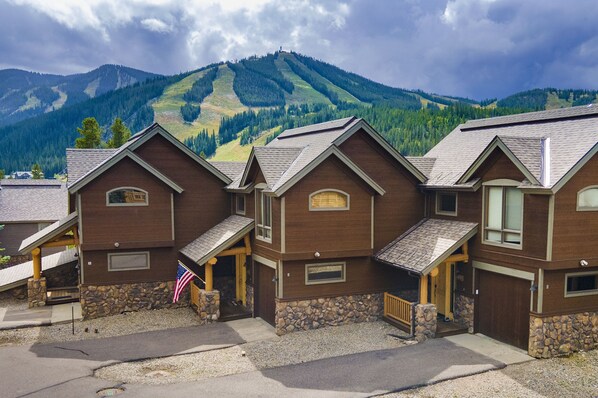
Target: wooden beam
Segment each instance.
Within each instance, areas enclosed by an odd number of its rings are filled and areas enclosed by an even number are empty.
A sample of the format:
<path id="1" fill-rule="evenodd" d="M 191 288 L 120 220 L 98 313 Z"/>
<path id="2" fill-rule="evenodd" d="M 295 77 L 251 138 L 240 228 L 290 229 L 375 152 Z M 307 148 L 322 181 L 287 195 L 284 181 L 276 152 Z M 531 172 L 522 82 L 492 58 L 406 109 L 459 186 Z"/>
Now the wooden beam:
<path id="1" fill-rule="evenodd" d="M 446 263 L 463 262 L 468 262 L 469 260 L 469 256 L 466 254 L 456 254 L 448 257 L 445 261 Z"/>
<path id="2" fill-rule="evenodd" d="M 74 228 L 73 226 L 73 236 L 75 243 L 73 243 L 77 246 L 78 246 L 80 242 L 79 243 L 79 238 L 78 229 L 76 225 Z"/>
<path id="3" fill-rule="evenodd" d="M 246 251 L 245 252 L 246 255 L 251 255 L 252 251 L 251 247 L 249 234 L 248 234 L 244 236 L 244 242 Z"/>
<path id="4" fill-rule="evenodd" d="M 41 250 L 39 247 L 35 248 L 31 251 L 32 255 L 33 263 L 33 276 L 34 280 L 39 280 L 41 277 L 42 264 L 41 263 Z"/>
<path id="5" fill-rule="evenodd" d="M 60 247 L 65 246 L 75 245 L 77 241 L 73 238 L 68 238 L 70 239 L 62 239 L 55 241 L 48 242 L 41 245 L 42 248 Z"/>
<path id="6" fill-rule="evenodd" d="M 467 242 L 466 240 L 462 246 L 462 250 L 464 255 L 468 255 L 468 241 Z"/>
<path id="7" fill-rule="evenodd" d="M 241 254 L 245 254 L 246 252 L 246 248 L 244 247 L 236 247 L 234 248 L 225 250 L 216 255 L 218 256 L 217 257 L 238 255 Z"/>
<path id="8" fill-rule="evenodd" d="M 449 263 L 445 263 L 446 268 L 445 279 L 444 284 L 445 282 L 445 298 L 444 296 L 445 301 L 444 306 L 445 304 L 445 316 L 453 320 L 453 315 L 451 310 L 450 312 L 450 304 L 452 292 L 451 287 L 451 271 L 454 263 Z"/>
<path id="9" fill-rule="evenodd" d="M 428 275 L 422 275 L 420 278 L 420 304 L 427 304 L 428 302 Z"/>
<path id="10" fill-rule="evenodd" d="M 213 289 L 213 265 L 216 264 L 217 260 L 215 257 L 206 262 L 205 267 L 205 290 L 208 291 L 212 291 Z"/>

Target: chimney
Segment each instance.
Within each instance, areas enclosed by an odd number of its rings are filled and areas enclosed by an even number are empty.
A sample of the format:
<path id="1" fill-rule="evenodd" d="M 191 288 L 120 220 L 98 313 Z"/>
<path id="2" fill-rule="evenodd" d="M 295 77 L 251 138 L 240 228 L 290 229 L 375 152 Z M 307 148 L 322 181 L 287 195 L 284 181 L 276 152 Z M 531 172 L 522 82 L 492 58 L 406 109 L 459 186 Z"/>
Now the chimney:
<path id="1" fill-rule="evenodd" d="M 541 142 L 541 182 L 542 186 L 546 187 L 550 185 L 550 177 L 551 169 L 550 171 L 551 158 L 550 137 L 544 137 Z"/>

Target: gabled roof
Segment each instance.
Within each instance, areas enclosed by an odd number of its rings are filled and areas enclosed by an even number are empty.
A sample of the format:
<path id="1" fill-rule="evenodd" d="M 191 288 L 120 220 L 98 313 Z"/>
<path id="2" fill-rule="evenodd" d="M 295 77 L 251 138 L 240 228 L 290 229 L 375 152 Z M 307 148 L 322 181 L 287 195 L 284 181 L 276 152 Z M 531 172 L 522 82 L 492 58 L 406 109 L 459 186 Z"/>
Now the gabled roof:
<path id="1" fill-rule="evenodd" d="M 466 174 L 490 146 L 494 140 L 500 139 L 501 144 L 516 158 L 518 166 L 523 166 L 532 177 L 527 184 L 532 188 L 549 189 L 554 193 L 590 158 L 598 140 L 598 106 L 585 106 L 470 121 L 457 127 L 423 157 L 435 159 L 425 186 L 450 186 L 464 182 Z M 549 150 L 544 154 L 541 149 L 548 138 L 550 140 Z M 547 172 L 546 178 L 541 178 L 543 170 Z"/>
<path id="2" fill-rule="evenodd" d="M 90 164 L 95 163 L 93 167 L 85 171 L 83 175 L 71 182 L 69 177 L 69 191 L 73 192 L 80 187 L 85 185 L 103 172 L 111 167 L 123 158 L 125 153 L 132 158 L 132 153 L 138 163 L 142 159 L 133 154 L 135 150 L 156 135 L 160 135 L 179 149 L 188 156 L 201 165 L 228 185 L 232 180 L 213 165 L 204 159 L 198 156 L 181 142 L 170 134 L 156 122 L 147 128 L 131 137 L 124 145 L 110 153 L 102 152 L 107 150 L 92 150 L 89 154 L 90 158 L 86 164 Z M 77 167 L 83 163 L 78 154 L 76 155 L 77 161 L 75 164 L 75 176 L 87 167 Z M 158 170 L 150 166 L 152 170 L 146 167 L 149 163 L 145 162 L 144 167 L 153 173 Z M 102 156 L 104 159 L 96 163 Z"/>
<path id="3" fill-rule="evenodd" d="M 384 190 L 369 176 L 345 155 L 338 147 L 356 132 L 362 129 L 376 141 L 394 158 L 408 170 L 421 182 L 425 181 L 425 175 L 395 150 L 370 126 L 362 119 L 351 117 L 284 131 L 266 146 L 260 148 L 254 147 L 242 178 L 227 187 L 232 190 L 241 189 L 247 185 L 247 179 L 249 171 L 253 162 L 257 161 L 266 179 L 268 187 L 267 191 L 271 192 L 278 196 L 282 194 L 310 171 L 330 156 L 334 155 L 344 163 L 369 184 L 376 192 L 383 194 Z"/>
<path id="4" fill-rule="evenodd" d="M 376 254 L 375 259 L 381 262 L 412 272 L 422 275 L 426 275 L 446 259 L 469 239 L 477 233 L 478 223 L 436 219 L 424 219 L 396 239 Z"/>
<path id="5" fill-rule="evenodd" d="M 98 165 L 104 161 L 117 151 L 114 149 L 88 149 L 66 148 L 67 166 L 68 185 L 70 186 Z"/>
<path id="6" fill-rule="evenodd" d="M 223 161 L 211 161 L 209 162 L 221 172 L 227 176 L 232 180 L 234 180 L 242 174 L 245 168 L 245 162 Z"/>
<path id="7" fill-rule="evenodd" d="M 3 180 L 0 191 L 0 224 L 7 222 L 52 222 L 62 218 L 68 214 L 68 194 L 65 184 L 55 180 Z"/>
<path id="8" fill-rule="evenodd" d="M 62 235 L 67 232 L 78 223 L 78 213 L 75 211 L 67 216 L 23 240 L 19 249 L 20 254 L 26 254 L 40 245 Z"/>
<path id="9" fill-rule="evenodd" d="M 252 230 L 254 226 L 254 220 L 249 218 L 236 215 L 232 215 L 203 234 L 180 250 L 181 253 L 198 264 L 203 265 L 211 258 L 215 256 L 235 243 Z"/>

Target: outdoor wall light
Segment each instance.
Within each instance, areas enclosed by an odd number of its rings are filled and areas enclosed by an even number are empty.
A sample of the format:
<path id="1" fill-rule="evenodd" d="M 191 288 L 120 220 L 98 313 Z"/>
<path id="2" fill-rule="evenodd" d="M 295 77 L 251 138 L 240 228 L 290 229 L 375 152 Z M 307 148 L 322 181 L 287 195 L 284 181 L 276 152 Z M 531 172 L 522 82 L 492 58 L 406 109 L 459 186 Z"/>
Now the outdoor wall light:
<path id="1" fill-rule="evenodd" d="M 114 245 L 117 249 L 120 245 L 119 242 L 115 242 Z"/>
<path id="2" fill-rule="evenodd" d="M 319 258 L 320 256 L 320 254 L 317 250 L 314 254 L 314 255 L 315 258 Z"/>
<path id="3" fill-rule="evenodd" d="M 579 263 L 581 267 L 585 267 L 588 266 L 588 262 L 587 261 L 582 259 Z"/>

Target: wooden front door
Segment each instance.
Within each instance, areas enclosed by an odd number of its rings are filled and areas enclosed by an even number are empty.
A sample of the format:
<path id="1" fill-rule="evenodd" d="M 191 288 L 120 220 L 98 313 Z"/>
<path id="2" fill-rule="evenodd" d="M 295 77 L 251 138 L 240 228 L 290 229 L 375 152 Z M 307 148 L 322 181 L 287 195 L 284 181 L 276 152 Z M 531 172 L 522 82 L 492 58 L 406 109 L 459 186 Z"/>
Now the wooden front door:
<path id="1" fill-rule="evenodd" d="M 275 289 L 276 285 L 275 280 L 275 270 L 272 268 L 257 262 L 256 261 L 257 281 L 257 286 L 255 302 L 255 315 L 260 317 L 272 325 L 275 326 Z"/>
<path id="2" fill-rule="evenodd" d="M 453 316 L 452 305 L 453 279 L 452 277 L 453 273 L 453 263 L 447 264 L 443 263 L 438 266 L 438 274 L 431 279 L 431 303 L 435 304 L 437 308 L 437 312 L 452 320 Z"/>
<path id="3" fill-rule="evenodd" d="M 476 270 L 476 282 L 477 300 L 475 304 L 475 316 L 476 332 L 506 343 L 523 349 L 527 351 L 528 347 L 529 329 L 530 295 L 530 281 L 488 271 Z"/>

